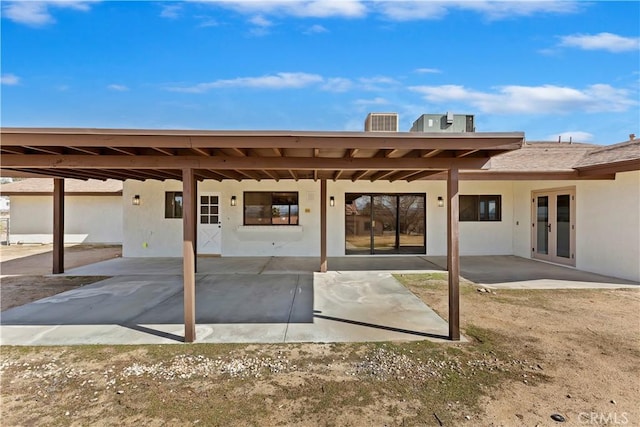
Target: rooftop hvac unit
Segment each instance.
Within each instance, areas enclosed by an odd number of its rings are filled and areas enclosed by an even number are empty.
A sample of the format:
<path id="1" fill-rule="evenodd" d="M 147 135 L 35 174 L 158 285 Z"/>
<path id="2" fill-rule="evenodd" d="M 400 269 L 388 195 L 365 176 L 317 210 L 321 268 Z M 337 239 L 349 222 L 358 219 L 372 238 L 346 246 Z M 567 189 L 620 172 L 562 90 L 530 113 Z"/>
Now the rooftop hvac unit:
<path id="1" fill-rule="evenodd" d="M 446 123 L 449 125 L 454 123 L 454 114 L 451 112 L 447 112 L 446 115 Z"/>
<path id="2" fill-rule="evenodd" d="M 397 113 L 369 113 L 366 118 L 365 123 L 364 130 L 367 132 L 398 132 L 399 126 L 398 122 L 399 122 Z"/>

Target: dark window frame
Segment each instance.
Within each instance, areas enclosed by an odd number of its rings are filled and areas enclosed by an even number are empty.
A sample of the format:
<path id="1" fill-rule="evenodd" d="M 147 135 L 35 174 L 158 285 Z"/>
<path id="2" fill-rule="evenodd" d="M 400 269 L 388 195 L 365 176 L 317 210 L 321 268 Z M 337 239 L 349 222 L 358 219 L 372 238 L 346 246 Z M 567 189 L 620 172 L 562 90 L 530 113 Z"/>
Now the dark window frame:
<path id="1" fill-rule="evenodd" d="M 300 206 L 299 191 L 245 191 L 243 194 L 243 226 L 282 226 L 284 227 L 295 226 L 300 226 Z M 272 213 L 267 222 L 266 220 L 262 223 L 247 223 L 247 199 L 247 194 L 262 194 L 260 195 L 270 194 L 271 196 L 270 210 Z M 274 207 L 275 208 L 279 206 L 287 206 L 287 223 L 273 223 L 274 214 L 273 216 Z M 276 203 L 274 195 L 279 195 L 277 194 L 295 195 L 295 203 Z M 295 216 L 298 220 L 294 223 L 292 223 L 292 216 Z M 292 209 L 295 205 L 295 215 L 292 215 Z M 281 213 L 278 217 L 282 217 Z"/>
<path id="2" fill-rule="evenodd" d="M 502 222 L 502 195 L 460 195 L 459 205 L 460 209 L 459 214 L 459 222 Z M 496 208 L 495 217 L 491 218 L 488 208 L 484 213 L 481 208 L 484 202 L 487 206 L 491 202 L 495 202 Z M 463 216 L 463 206 L 472 206 L 474 212 L 470 212 L 467 216 Z"/>
<path id="3" fill-rule="evenodd" d="M 182 219 L 183 215 L 183 191 L 165 191 L 165 200 L 164 219 Z"/>

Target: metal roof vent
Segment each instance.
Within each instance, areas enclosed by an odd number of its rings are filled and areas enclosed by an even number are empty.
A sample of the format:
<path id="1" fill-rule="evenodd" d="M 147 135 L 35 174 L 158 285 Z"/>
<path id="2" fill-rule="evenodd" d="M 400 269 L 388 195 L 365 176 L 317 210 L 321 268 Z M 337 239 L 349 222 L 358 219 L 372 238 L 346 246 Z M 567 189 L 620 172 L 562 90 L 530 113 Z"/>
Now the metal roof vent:
<path id="1" fill-rule="evenodd" d="M 364 130 L 366 132 L 398 132 L 399 126 L 398 113 L 369 113 L 365 119 Z"/>

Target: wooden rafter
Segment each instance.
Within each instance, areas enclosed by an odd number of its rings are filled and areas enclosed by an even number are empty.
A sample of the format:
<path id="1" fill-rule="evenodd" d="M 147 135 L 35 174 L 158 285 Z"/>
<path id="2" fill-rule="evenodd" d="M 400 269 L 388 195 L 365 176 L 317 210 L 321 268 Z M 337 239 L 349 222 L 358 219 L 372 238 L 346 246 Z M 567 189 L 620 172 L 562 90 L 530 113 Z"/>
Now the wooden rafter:
<path id="1" fill-rule="evenodd" d="M 377 180 L 385 178 L 395 172 L 395 170 L 382 170 L 384 171 L 379 171 L 370 176 L 370 181 L 373 182 Z"/>
<path id="2" fill-rule="evenodd" d="M 84 147 L 67 147 L 73 150 L 88 154 L 97 155 L 98 155 L 102 154 L 102 150 L 100 148 Z"/>
<path id="3" fill-rule="evenodd" d="M 359 179 L 361 178 L 369 172 L 368 170 L 359 170 L 361 171 L 356 171 L 351 177 L 352 182 L 354 182 Z"/>

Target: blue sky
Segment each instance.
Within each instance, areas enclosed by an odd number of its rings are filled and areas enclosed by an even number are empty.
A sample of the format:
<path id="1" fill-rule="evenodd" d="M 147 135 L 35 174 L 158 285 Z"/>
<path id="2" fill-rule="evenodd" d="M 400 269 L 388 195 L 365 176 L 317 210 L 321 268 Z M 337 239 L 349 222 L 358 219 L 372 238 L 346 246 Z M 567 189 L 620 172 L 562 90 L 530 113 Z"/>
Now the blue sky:
<path id="1" fill-rule="evenodd" d="M 475 114 L 477 131 L 524 131 L 528 140 L 569 140 L 609 144 L 627 140 L 630 133 L 640 134 L 640 2 L 426 1 L 189 1 L 185 2 L 41 1 L 2 1 L 1 54 L 1 126 L 206 129 L 361 130 L 367 112 L 399 112 L 401 130 L 406 132 L 422 113 Z"/>

